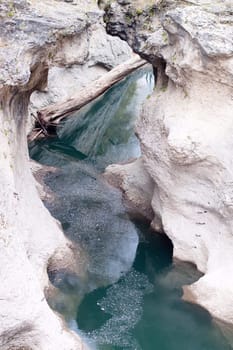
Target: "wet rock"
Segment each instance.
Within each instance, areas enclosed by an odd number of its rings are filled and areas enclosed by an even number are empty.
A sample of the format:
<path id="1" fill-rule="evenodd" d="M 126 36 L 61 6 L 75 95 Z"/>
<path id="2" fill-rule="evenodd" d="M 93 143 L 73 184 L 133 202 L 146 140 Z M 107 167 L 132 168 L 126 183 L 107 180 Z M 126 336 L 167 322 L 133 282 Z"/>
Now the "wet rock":
<path id="1" fill-rule="evenodd" d="M 63 225 L 66 224 L 66 234 L 70 240 L 74 242 L 86 258 L 79 258 L 80 264 L 85 261 L 82 271 L 85 271 L 81 290 L 82 289 L 86 292 L 98 287 L 116 282 L 123 274 L 129 270 L 134 260 L 138 243 L 138 238 L 136 229 L 132 223 L 128 218 L 124 207 L 122 203 L 121 193 L 106 183 L 100 174 L 96 171 L 92 165 L 84 162 L 70 162 L 64 166 L 58 172 L 47 176 L 45 182 L 50 188 L 56 196 L 55 200 L 51 202 L 44 202 L 50 211 Z"/>

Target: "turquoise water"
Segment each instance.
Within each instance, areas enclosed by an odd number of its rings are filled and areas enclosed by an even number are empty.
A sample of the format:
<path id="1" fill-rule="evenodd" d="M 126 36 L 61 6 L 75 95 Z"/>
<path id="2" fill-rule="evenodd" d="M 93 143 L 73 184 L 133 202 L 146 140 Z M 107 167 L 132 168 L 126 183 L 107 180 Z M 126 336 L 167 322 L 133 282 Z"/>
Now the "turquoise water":
<path id="1" fill-rule="evenodd" d="M 94 102 L 65 120 L 57 130 L 58 136 L 50 139 L 44 139 L 29 144 L 30 156 L 43 164 L 62 167 L 69 163 L 76 162 L 80 160 L 86 160 L 88 164 L 93 164 L 97 170 L 103 171 L 107 165 L 118 162 L 126 161 L 130 158 L 134 158 L 140 156 L 140 149 L 139 142 L 134 132 L 135 122 L 139 114 L 142 102 L 150 95 L 153 89 L 153 79 L 151 71 L 144 73 L 137 73 L 126 79 L 109 90 L 101 97 Z"/>
<path id="2" fill-rule="evenodd" d="M 38 141 L 30 144 L 30 154 L 32 158 L 44 164 L 56 167 L 56 171 L 46 174 L 45 182 L 54 194 L 53 200 L 45 200 L 45 204 L 52 214 L 61 222 L 67 237 L 71 239 L 82 261 L 79 268 L 80 273 L 72 274 L 62 271 L 49 274 L 50 280 L 60 291 L 54 300 L 48 300 L 52 306 L 62 314 L 71 328 L 83 334 L 94 349 L 105 350 L 227 350 L 231 348 L 207 312 L 199 307 L 182 301 L 182 285 L 192 283 L 200 277 L 200 273 L 190 264 L 172 261 L 172 245 L 167 237 L 153 233 L 145 224 L 131 222 L 123 205 L 121 193 L 107 184 L 101 175 L 107 165 L 140 156 L 140 145 L 134 133 L 134 125 L 142 103 L 154 88 L 151 72 L 142 72 L 134 75 L 111 89 L 103 96 L 65 121 L 58 130 L 58 137 Z"/>
<path id="3" fill-rule="evenodd" d="M 118 350 L 134 349 L 151 350 L 219 350 L 232 349 L 214 324 L 209 314 L 200 307 L 181 301 L 182 291 L 182 285 L 191 283 L 197 279 L 200 275 L 191 264 L 183 263 L 172 263 L 172 248 L 164 237 L 154 234 L 150 234 L 147 228 L 147 238 L 139 244 L 135 261 L 132 268 L 122 279 L 112 286 L 94 291 L 85 297 L 77 311 L 77 322 L 80 329 L 84 331 L 99 349 Z"/>

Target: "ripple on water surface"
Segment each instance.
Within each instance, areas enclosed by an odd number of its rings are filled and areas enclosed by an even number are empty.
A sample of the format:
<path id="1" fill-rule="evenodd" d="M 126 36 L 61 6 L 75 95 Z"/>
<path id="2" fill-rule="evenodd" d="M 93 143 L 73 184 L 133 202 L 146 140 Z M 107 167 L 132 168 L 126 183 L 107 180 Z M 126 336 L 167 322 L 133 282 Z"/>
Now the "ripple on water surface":
<path id="1" fill-rule="evenodd" d="M 200 273 L 191 265 L 187 263 L 172 263 L 171 256 L 171 248 L 167 239 L 158 235 L 153 235 L 149 240 L 140 243 L 134 265 L 130 272 L 119 281 L 109 288 L 103 288 L 93 292 L 86 296 L 77 311 L 77 318 L 78 326 L 85 332 L 98 349 L 105 350 L 220 350 L 231 350 L 230 346 L 214 323 L 208 312 L 196 305 L 192 305 L 182 301 L 182 285 L 192 283 L 200 277 Z"/>

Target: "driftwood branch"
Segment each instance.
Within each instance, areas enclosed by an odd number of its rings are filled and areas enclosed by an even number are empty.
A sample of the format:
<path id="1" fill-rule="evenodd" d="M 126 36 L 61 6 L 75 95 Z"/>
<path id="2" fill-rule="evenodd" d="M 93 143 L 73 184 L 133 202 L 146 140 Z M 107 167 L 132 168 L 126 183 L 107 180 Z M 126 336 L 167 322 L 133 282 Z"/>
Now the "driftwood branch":
<path id="1" fill-rule="evenodd" d="M 42 109 L 37 112 L 37 117 L 39 124 L 43 126 L 43 130 L 44 129 L 48 131 L 50 127 L 55 128 L 58 123 L 63 119 L 69 116 L 73 112 L 78 110 L 85 105 L 101 95 L 108 89 L 131 73 L 137 69 L 141 67 L 147 63 L 146 61 L 135 55 L 134 57 L 128 60 L 114 68 L 108 72 L 100 78 L 90 83 L 87 87 L 83 88 L 76 94 L 65 101 L 52 104 Z"/>

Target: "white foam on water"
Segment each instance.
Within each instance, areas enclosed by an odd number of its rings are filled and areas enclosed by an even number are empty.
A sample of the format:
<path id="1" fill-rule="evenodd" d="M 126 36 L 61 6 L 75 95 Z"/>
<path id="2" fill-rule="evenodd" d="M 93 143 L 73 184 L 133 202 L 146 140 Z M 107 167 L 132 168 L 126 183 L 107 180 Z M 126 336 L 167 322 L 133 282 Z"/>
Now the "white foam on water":
<path id="1" fill-rule="evenodd" d="M 119 282 L 110 287 L 107 291 L 107 295 L 97 303 L 102 311 L 112 316 L 101 328 L 89 333 L 88 335 L 93 341 L 99 345 L 110 345 L 120 347 L 129 350 L 141 350 L 140 346 L 131 333 L 131 331 L 141 319 L 143 312 L 143 296 L 153 291 L 153 285 L 149 283 L 148 279 L 145 275 L 134 270 L 131 270 L 127 275 L 122 278 Z"/>

